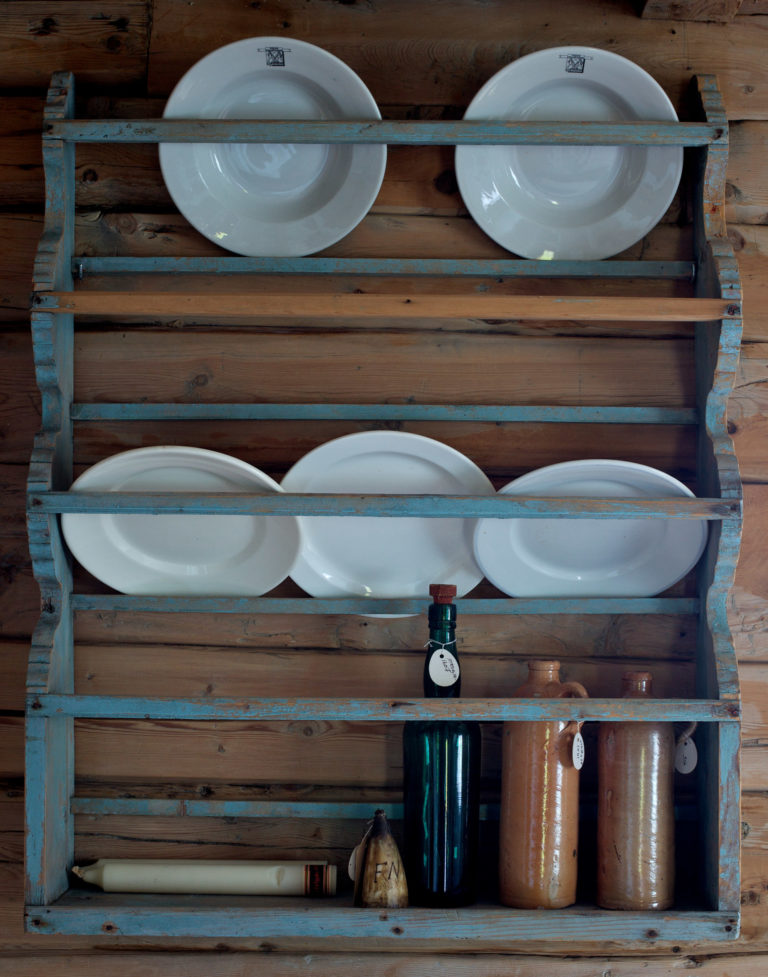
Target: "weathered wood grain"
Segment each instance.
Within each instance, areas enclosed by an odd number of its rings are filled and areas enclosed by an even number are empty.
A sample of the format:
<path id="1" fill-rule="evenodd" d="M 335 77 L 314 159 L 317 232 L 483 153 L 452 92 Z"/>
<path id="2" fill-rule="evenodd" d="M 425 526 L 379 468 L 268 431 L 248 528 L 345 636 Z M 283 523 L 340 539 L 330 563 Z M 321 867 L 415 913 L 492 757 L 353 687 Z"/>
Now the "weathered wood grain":
<path id="1" fill-rule="evenodd" d="M 726 220 L 730 226 L 745 224 L 768 224 L 768 193 L 764 178 L 764 162 L 768 148 L 768 126 L 759 122 L 742 122 L 733 124 L 730 131 L 728 171 L 726 189 Z"/>
<path id="2" fill-rule="evenodd" d="M 128 388 L 154 400 L 251 400 L 255 389 L 261 398 L 307 400 L 318 389 L 328 399 L 368 401 L 393 396 L 452 401 L 452 377 L 423 377 L 418 356 L 433 352 L 448 367 L 462 370 L 473 364 L 478 372 L 475 402 L 511 402 L 516 394 L 537 403 L 536 375 L 544 369 L 552 382 L 548 395 L 565 401 L 574 396 L 585 404 L 593 395 L 605 403 L 605 393 L 593 385 L 616 365 L 617 339 L 568 338 L 565 344 L 585 360 L 575 376 L 563 358 L 564 375 L 558 379 L 552 355 L 558 348 L 556 336 L 509 337 L 509 348 L 503 326 L 489 326 L 479 333 L 401 332 L 388 339 L 397 355 L 388 368 L 380 350 L 372 360 L 368 343 L 381 341 L 382 334 L 302 333 L 289 335 L 294 358 L 278 355 L 280 332 L 263 336 L 266 359 L 258 366 L 248 348 L 261 342 L 254 334 L 178 333 L 83 333 L 79 338 L 77 399 L 84 401 L 123 399 Z M 612 457 L 632 459 L 684 474 L 693 470 L 692 438 L 681 426 L 662 426 L 651 443 L 640 426 L 558 425 L 496 425 L 473 422 L 450 426 L 436 421 L 401 426 L 446 441 L 474 455 L 478 464 L 506 478 L 549 462 L 583 456 L 600 450 Z M 141 425 L 110 422 L 86 422 L 77 427 L 78 461 L 84 466 L 120 449 L 155 443 L 192 443 L 246 456 L 260 466 L 285 467 L 320 441 L 371 426 L 369 422 L 272 422 L 267 428 L 263 422 L 157 422 Z M 4 369 L 0 375 L 0 463 L 26 465 L 40 418 L 39 396 L 35 388 L 29 335 L 17 330 L 0 332 Z M 680 403 L 679 380 L 688 358 L 683 339 L 637 341 L 631 341 L 642 362 L 665 377 L 669 391 L 654 392 L 650 376 L 635 375 L 623 364 L 612 381 L 614 391 L 627 385 L 624 396 Z M 737 439 L 759 438 L 759 419 L 750 403 L 761 389 L 746 379 L 732 410 Z M 515 369 L 519 390 L 511 390 L 499 364 L 492 365 L 487 376 L 483 355 L 496 356 L 501 349 L 505 360 L 530 344 L 530 351 Z M 153 347 L 161 358 L 147 376 L 141 350 Z M 191 351 L 186 363 L 174 359 L 174 337 Z M 760 461 L 759 439 L 749 453 Z M 375 376 L 374 391 L 360 375 Z M 304 347 L 313 368 L 302 365 Z M 751 368 L 761 370 L 756 349 Z"/>
<path id="3" fill-rule="evenodd" d="M 92 778 L 119 776 L 129 779 L 146 776 L 167 779 L 169 771 L 184 779 L 254 781 L 269 783 L 324 784 L 384 786 L 400 783 L 402 775 L 402 760 L 390 734 L 378 724 L 339 724 L 328 722 L 295 722 L 286 726 L 255 722 L 200 724 L 81 720 L 76 722 L 76 775 Z"/>
<path id="4" fill-rule="evenodd" d="M 734 307 L 727 298 L 667 298 L 645 297 L 520 295 L 510 298 L 490 295 L 446 296 L 442 292 L 413 296 L 406 292 L 390 295 L 369 293 L 330 295 L 318 289 L 303 295 L 261 292 L 258 296 L 240 291 L 214 297 L 206 292 L 169 293 L 154 291 L 67 291 L 50 293 L 51 308 L 62 313 L 109 319 L 116 317 L 160 319 L 177 318 L 186 321 L 204 322 L 213 319 L 247 321 L 252 317 L 255 303 L 268 318 L 288 319 L 337 318 L 344 320 L 374 319 L 401 320 L 415 317 L 431 319 L 457 318 L 569 321 L 582 318 L 588 321 L 715 321 L 729 314 Z"/>
<path id="5" fill-rule="evenodd" d="M 636 62 L 660 82 L 677 105 L 691 75 L 699 71 L 719 75 L 729 119 L 768 118 L 768 96 L 763 36 L 767 26 L 759 17 L 737 18 L 730 24 L 717 26 L 719 44 L 713 44 L 711 25 L 691 23 L 679 29 L 665 22 L 641 19 L 628 3 L 601 6 L 599 19 L 590 0 L 550 0 L 544 18 L 537 6 L 524 2 L 451 3 L 417 8 L 406 0 L 381 4 L 307 4 L 301 0 L 284 0 L 277 6 L 263 4 L 256 8 L 227 0 L 211 8 L 189 7 L 186 0 L 156 0 L 150 52 L 149 87 L 154 95 L 167 95 L 188 68 L 213 48 L 244 37 L 264 35 L 305 38 L 342 58 L 362 77 L 380 104 L 467 104 L 485 81 L 506 64 L 524 54 L 547 47 L 573 44 L 573 37 L 585 37 L 590 46 L 612 49 Z M 413 26 L 406 41 L 401 35 L 403 17 Z M 183 33 L 186 44 L 179 45 L 176 38 Z"/>
<path id="6" fill-rule="evenodd" d="M 76 617 L 76 638 L 84 645 L 101 646 L 111 644 L 176 644 L 200 646 L 210 645 L 216 648 L 273 649 L 284 647 L 289 650 L 315 649 L 405 652 L 423 644 L 423 624 L 418 617 L 397 619 L 303 615 L 299 617 L 230 615 L 142 614 L 131 615 L 111 610 L 107 612 L 79 612 Z M 582 618 L 563 615 L 554 620 L 525 616 L 515 617 L 515 630 L 511 633 L 508 619 L 468 616 L 462 620 L 462 640 L 470 652 L 484 649 L 490 641 L 494 646 L 544 657 L 567 658 L 569 654 L 596 655 L 603 660 L 632 654 L 636 648 L 664 648 L 667 654 L 687 654 L 693 640 L 690 622 L 654 615 L 650 617 L 627 615 L 605 619 L 597 616 Z"/>
<path id="7" fill-rule="evenodd" d="M 303 689 L 311 688 L 313 696 L 365 696 L 375 691 L 377 696 L 403 698 L 420 693 L 423 665 L 422 635 L 414 635 L 413 648 L 403 652 L 387 648 L 332 653 L 307 649 L 291 653 L 286 650 L 265 651 L 187 646 L 90 646 L 77 649 L 76 692 L 88 695 L 268 696 L 273 697 L 300 695 Z M 620 690 L 622 673 L 643 661 L 654 669 L 654 693 L 661 697 L 694 696 L 693 667 L 679 641 L 671 647 L 650 649 L 624 648 L 612 659 L 585 658 L 569 645 L 561 674 L 584 685 L 592 697 L 613 696 Z M 462 694 L 473 697 L 497 697 L 510 693 L 526 679 L 526 661 L 531 651 L 520 652 L 517 640 L 486 636 L 485 649 L 462 638 L 461 654 L 464 667 Z M 757 728 L 768 732 L 768 716 L 757 720 Z M 130 675 L 125 675 L 125 660 L 131 661 Z M 415 629 L 408 625 L 406 634 Z"/>
<path id="8" fill-rule="evenodd" d="M 375 208 L 342 240 L 322 252 L 323 255 L 342 257 L 391 257 L 502 258 L 510 254 L 485 235 L 476 223 L 465 214 L 443 216 L 427 214 L 404 215 Z M 127 255 L 136 256 L 175 255 L 183 257 L 226 255 L 225 251 L 201 235 L 178 212 L 104 211 L 82 211 L 76 229 L 76 253 L 87 255 Z M 684 230 L 662 225 L 653 230 L 644 241 L 621 253 L 625 257 L 663 257 L 669 259 L 690 257 L 690 235 Z"/>
<path id="9" fill-rule="evenodd" d="M 210 695 L 237 696 L 247 687 L 252 695 L 293 696 L 307 685 L 318 695 L 366 694 L 375 689 L 379 694 L 406 697 L 421 689 L 423 623 L 417 619 L 402 620 L 397 627 L 365 627 L 372 619 L 345 628 L 345 621 L 321 619 L 291 633 L 292 651 L 283 639 L 278 616 L 259 633 L 252 632 L 248 649 L 231 645 L 117 644 L 82 644 L 76 648 L 76 691 L 81 694 L 188 696 Z M 562 662 L 562 673 L 579 679 L 595 695 L 615 695 L 623 670 L 641 665 L 653 668 L 655 686 L 661 696 L 693 695 L 692 672 L 694 622 L 654 617 L 654 622 L 635 622 L 635 627 L 614 619 L 598 621 L 590 630 L 590 619 L 570 619 L 564 627 L 549 634 L 532 620 L 510 634 L 509 624 L 490 617 L 484 627 L 462 627 L 462 658 L 468 661 L 467 688 L 482 698 L 523 683 L 526 658 L 557 655 Z M 0 641 L 5 680 L 0 687 L 0 710 L 23 711 L 29 641 Z M 217 621 L 208 624 L 214 638 Z"/>
<path id="10" fill-rule="evenodd" d="M 110 720 L 81 720 L 76 723 L 76 774 L 94 787 L 122 782 L 124 791 L 136 793 L 130 784 L 153 782 L 164 791 L 175 792 L 176 785 L 193 784 L 207 795 L 219 785 L 238 784 L 241 798 L 247 784 L 274 797 L 282 784 L 295 788 L 334 785 L 335 792 L 352 787 L 384 792 L 399 789 L 403 778 L 399 724 L 312 722 L 277 723 L 228 721 L 219 723 Z M 0 742 L 3 746 L 0 778 L 18 778 L 22 773 L 22 717 L 6 716 L 0 720 Z M 766 791 L 766 742 L 747 742 L 741 751 L 743 791 Z M 483 769 L 487 784 L 492 791 L 500 774 L 500 746 L 497 727 L 490 723 L 484 730 Z M 586 727 L 588 752 L 592 753 L 594 729 Z M 584 775 L 594 774 L 592 754 Z"/>
<path id="11" fill-rule="evenodd" d="M 743 700 L 742 741 L 745 745 L 768 745 L 768 663 L 751 663 L 742 661 L 739 666 L 739 674 Z M 768 790 L 768 768 L 763 775 L 764 784 L 760 789 Z"/>
<path id="12" fill-rule="evenodd" d="M 0 547 L 0 638 L 23 639 L 31 634 L 40 613 L 40 591 L 32 576 L 31 566 L 26 539 L 11 538 Z"/>
<path id="13" fill-rule="evenodd" d="M 0 461 L 0 523 L 1 529 L 0 541 L 9 538 L 26 538 L 27 533 L 25 516 L 26 498 L 26 480 L 28 473 L 28 464 L 5 464 Z"/>
<path id="14" fill-rule="evenodd" d="M 258 400 L 284 402 L 338 399 L 342 402 L 454 402 L 459 376 L 465 403 L 589 403 L 682 406 L 691 404 L 691 342 L 684 340 L 629 340 L 514 337 L 502 327 L 492 326 L 484 333 L 433 335 L 405 330 L 380 338 L 346 331 L 319 335 L 305 330 L 256 334 L 188 333 L 80 332 L 76 339 L 76 400 L 250 401 L 257 390 Z"/>
<path id="15" fill-rule="evenodd" d="M 581 959 L 577 957 L 560 958 L 526 955 L 470 954 L 382 954 L 374 952 L 360 953 L 292 954 L 281 952 L 246 953 L 226 945 L 217 952 L 175 953 L 172 961 L 186 977 L 239 977 L 256 967 L 260 977 L 356 977 L 362 968 L 369 977 L 479 977 L 586 977 L 609 973 L 614 977 L 674 977 L 688 968 L 696 968 L 697 977 L 722 977 L 726 970 L 729 977 L 762 977 L 768 967 L 768 954 L 700 956 L 690 951 L 645 959 L 604 956 Z M 164 977 L 168 972 L 168 954 L 124 951 L 117 953 L 96 951 L 87 955 L 63 953 L 56 956 L 57 973 L 62 977 L 101 977 L 107 970 L 112 977 Z M 48 962 L 31 948 L 25 954 L 0 959 L 0 974 L 4 977 L 37 977 Z"/>
<path id="16" fill-rule="evenodd" d="M 26 691 L 25 685 L 27 666 L 29 654 L 29 641 L 18 641 L 0 640 L 0 660 L 3 664 L 3 681 L 0 685 L 0 710 L 11 711 L 23 711 Z"/>
<path id="17" fill-rule="evenodd" d="M 733 634 L 736 653 L 740 661 L 768 661 L 768 570 L 764 556 L 765 525 L 768 518 L 768 484 L 748 484 L 744 486 L 745 509 L 743 538 L 735 584 L 730 600 L 729 619 Z"/>
<path id="18" fill-rule="evenodd" d="M 768 275 L 765 271 L 768 267 L 768 227 L 759 225 L 738 225 L 729 227 L 728 235 L 733 247 L 738 262 L 744 297 L 745 341 L 760 341 L 768 337 Z"/>
<path id="19" fill-rule="evenodd" d="M 768 598 L 763 594 L 755 594 L 748 589 L 737 585 L 732 592 L 728 616 L 734 639 L 735 650 L 740 659 L 752 658 L 762 660 L 768 659 L 768 635 L 766 607 L 768 606 Z"/>
<path id="20" fill-rule="evenodd" d="M 644 18 L 677 21 L 699 21 L 723 23 L 729 23 L 740 11 L 742 0 L 681 0 L 645 0 L 641 5 L 641 14 Z"/>
<path id="21" fill-rule="evenodd" d="M 660 426 L 655 443 L 650 443 L 639 425 L 595 425 L 505 424 L 501 431 L 495 425 L 467 422 L 452 426 L 438 422 L 390 422 L 396 429 L 435 438 L 469 455 L 496 482 L 501 484 L 526 471 L 560 461 L 589 457 L 608 457 L 645 463 L 672 473 L 688 482 L 695 468 L 695 449 L 689 429 L 673 426 Z M 280 477 L 290 463 L 321 443 L 346 434 L 371 429 L 374 425 L 366 421 L 274 422 L 267 429 L 263 424 L 243 422 L 228 425 L 213 421 L 157 421 L 140 425 L 88 422 L 77 425 L 78 460 L 81 466 L 89 465 L 117 451 L 156 444 L 188 444 L 228 452 Z"/>
<path id="22" fill-rule="evenodd" d="M 768 480 L 768 472 L 766 468 L 765 433 L 765 413 L 768 394 L 768 350 L 765 343 L 748 343 L 742 346 L 739 368 L 734 391 L 728 403 L 728 424 L 737 445 L 737 453 L 742 479 L 761 483 Z"/>
<path id="23" fill-rule="evenodd" d="M 33 0 L 15 0 L 0 6 L 0 86 L 7 88 L 33 87 L 45 91 L 54 70 L 65 68 L 76 72 L 83 83 L 106 87 L 140 83 L 144 81 L 149 37 L 148 3 L 144 0 L 124 0 L 106 5 L 90 0 L 58 0 L 54 4 Z"/>

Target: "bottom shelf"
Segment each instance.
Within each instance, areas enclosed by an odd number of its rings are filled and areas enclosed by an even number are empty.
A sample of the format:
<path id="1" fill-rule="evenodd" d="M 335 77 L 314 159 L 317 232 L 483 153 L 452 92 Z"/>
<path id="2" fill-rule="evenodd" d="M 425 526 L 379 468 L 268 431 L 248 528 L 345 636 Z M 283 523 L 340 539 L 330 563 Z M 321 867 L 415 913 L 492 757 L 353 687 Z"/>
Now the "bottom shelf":
<path id="1" fill-rule="evenodd" d="M 584 942 L 618 940 L 650 944 L 732 940 L 739 936 L 739 912 L 688 910 L 657 912 L 626 912 L 601 910 L 593 906 L 579 905 L 560 910 L 513 910 L 494 904 L 479 904 L 459 909 L 355 909 L 349 896 L 321 900 L 300 898 L 107 894 L 73 888 L 49 906 L 27 906 L 25 922 L 27 931 L 44 934 L 170 937 L 247 938 L 309 942 L 359 940 L 381 940 L 395 949 L 410 944 L 450 943 L 461 940 L 464 948 L 507 945 L 515 941 Z"/>

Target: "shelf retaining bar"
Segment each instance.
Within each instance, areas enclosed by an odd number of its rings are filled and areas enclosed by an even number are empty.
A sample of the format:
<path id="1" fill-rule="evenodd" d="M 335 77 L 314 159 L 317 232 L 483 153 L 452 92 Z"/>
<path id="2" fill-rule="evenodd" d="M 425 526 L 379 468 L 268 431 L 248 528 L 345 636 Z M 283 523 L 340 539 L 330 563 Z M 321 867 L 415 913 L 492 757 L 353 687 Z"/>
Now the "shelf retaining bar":
<path id="1" fill-rule="evenodd" d="M 725 139 L 725 126 L 699 122 L 643 122 L 639 121 L 593 122 L 493 120 L 421 121 L 397 120 L 240 120 L 190 119 L 86 120 L 68 119 L 48 122 L 43 127 L 43 139 L 60 139 L 66 142 L 195 143 L 274 143 L 432 145 L 503 145 L 516 144 L 539 145 L 625 145 L 704 146 Z"/>
<path id="2" fill-rule="evenodd" d="M 586 278 L 642 278 L 694 280 L 697 266 L 692 261 L 639 260 L 612 259 L 591 261 L 581 260 L 482 259 L 307 257 L 270 257 L 200 256 L 192 257 L 78 256 L 72 260 L 72 274 L 80 279 L 87 273 L 182 273 L 342 275 L 366 275 L 467 277 Z"/>
<path id="3" fill-rule="evenodd" d="M 65 716 L 96 719 L 109 718 L 144 720 L 252 720 L 289 721 L 293 720 L 394 721 L 425 719 L 464 719 L 493 721 L 514 720 L 615 721 L 619 719 L 633 721 L 658 721 L 660 715 L 671 722 L 738 722 L 741 708 L 737 700 L 692 700 L 670 699 L 637 700 L 595 699 L 530 699 L 466 698 L 458 700 L 421 699 L 275 698 L 240 699 L 221 697 L 167 699 L 148 697 L 47 694 L 32 694 L 27 699 L 27 715 L 42 717 Z"/>
<path id="4" fill-rule="evenodd" d="M 189 514 L 234 515 L 370 516 L 438 518 L 480 518 L 628 518 L 724 520 L 741 517 L 740 499 L 680 497 L 670 498 L 555 498 L 497 495 L 481 496 L 431 495 L 378 495 L 291 493 L 254 494 L 250 493 L 134 492 L 106 492 L 53 491 L 29 494 L 29 511 L 53 513 Z"/>
<path id="5" fill-rule="evenodd" d="M 559 406 L 403 404 L 287 403 L 119 403 L 93 402 L 72 404 L 70 415 L 73 421 L 179 420 L 331 420 L 348 419 L 382 421 L 400 420 L 417 421 L 457 421 L 523 423 L 588 423 L 694 425 L 700 421 L 698 408 L 672 407 Z"/>
<path id="6" fill-rule="evenodd" d="M 426 614 L 429 600 L 416 598 L 381 598 L 337 597 L 333 598 L 299 597 L 171 597 L 113 594 L 72 594 L 71 603 L 73 611 L 159 613 L 296 614 L 362 615 L 377 614 L 411 615 Z M 696 597 L 601 598 L 575 598 L 459 598 L 457 605 L 462 615 L 500 615 L 507 616 L 557 614 L 586 615 L 699 615 L 700 601 Z"/>

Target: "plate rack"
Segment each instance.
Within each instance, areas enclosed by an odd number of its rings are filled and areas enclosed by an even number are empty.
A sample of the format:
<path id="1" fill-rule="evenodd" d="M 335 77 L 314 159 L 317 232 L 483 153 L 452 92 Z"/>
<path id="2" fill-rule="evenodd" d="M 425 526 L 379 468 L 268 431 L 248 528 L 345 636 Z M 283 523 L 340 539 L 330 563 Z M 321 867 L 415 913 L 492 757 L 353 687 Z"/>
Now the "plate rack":
<path id="1" fill-rule="evenodd" d="M 737 366 L 741 332 L 739 271 L 726 237 L 723 208 L 729 130 L 715 78 L 698 75 L 694 82 L 704 121 L 669 123 L 399 122 L 265 122 L 164 120 L 82 121 L 74 118 L 74 78 L 58 72 L 49 88 L 43 135 L 47 214 L 37 257 L 31 318 L 35 366 L 42 402 L 42 425 L 33 449 L 28 487 L 28 529 L 34 569 L 41 591 L 41 611 L 29 657 L 26 738 L 26 928 L 34 933 L 169 937 L 248 938 L 284 944 L 296 939 L 319 948 L 374 945 L 382 949 L 438 946 L 496 949 L 532 942 L 654 944 L 733 940 L 739 932 L 739 763 L 740 707 L 737 668 L 726 617 L 726 600 L 735 570 L 741 529 L 741 485 L 725 414 Z M 132 814 L 208 817 L 370 817 L 370 804 L 78 797 L 74 786 L 74 718 L 185 720 L 298 719 L 386 722 L 418 718 L 471 718 L 483 721 L 564 719 L 699 722 L 698 795 L 706 885 L 696 906 L 662 912 L 608 912 L 586 904 L 554 912 L 515 911 L 491 902 L 451 911 L 417 908 L 384 911 L 355 909 L 346 895 L 327 900 L 113 895 L 71 885 L 75 815 Z M 413 700 L 318 698 L 161 698 L 74 694 L 73 614 L 78 611 L 328 614 L 423 613 L 427 601 L 300 598 L 178 598 L 74 594 L 71 567 L 59 530 L 58 514 L 111 512 L 196 513 L 487 517 L 692 518 L 709 521 L 709 543 L 697 571 L 697 596 L 635 599 L 461 599 L 459 614 L 694 614 L 698 617 L 696 698 L 635 702 L 612 699 L 513 699 Z M 381 142 L 410 145 L 477 143 L 684 145 L 694 162 L 695 245 L 692 261 L 564 261 L 310 258 L 201 258 L 79 257 L 74 250 L 74 153 L 77 142 Z M 73 403 L 73 337 L 75 320 L 121 310 L 127 317 L 203 314 L 248 317 L 253 297 L 234 291 L 212 297 L 194 289 L 195 273 L 246 275 L 533 276 L 542 281 L 541 294 L 504 296 L 469 292 L 449 298 L 429 293 L 260 295 L 260 312 L 276 316 L 425 316 L 603 321 L 695 322 L 696 408 L 474 405 Z M 698 428 L 698 497 L 651 500 L 513 497 L 281 495 L 178 496 L 172 493 L 71 493 L 73 425 L 87 420 L 145 421 L 170 418 L 439 420 L 508 422 L 688 424 Z M 688 278 L 696 282 L 691 298 L 547 294 L 547 278 L 635 279 Z M 132 272 L 188 274 L 191 285 L 185 293 L 127 289 L 121 276 Z M 114 291 L 78 288 L 80 277 L 96 272 L 114 277 Z M 400 805 L 384 806 L 395 817 Z"/>

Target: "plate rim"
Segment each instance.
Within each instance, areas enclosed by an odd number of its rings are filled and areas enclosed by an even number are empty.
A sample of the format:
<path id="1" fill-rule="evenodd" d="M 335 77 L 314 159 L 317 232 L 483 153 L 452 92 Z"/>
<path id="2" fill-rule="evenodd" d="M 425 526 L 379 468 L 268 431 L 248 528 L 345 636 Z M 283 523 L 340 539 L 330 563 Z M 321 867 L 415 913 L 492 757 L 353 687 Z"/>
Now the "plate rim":
<path id="1" fill-rule="evenodd" d="M 571 228 L 552 229 L 551 225 L 522 216 L 505 228 L 491 227 L 482 207 L 478 205 L 471 190 L 473 162 L 478 150 L 477 146 L 457 146 L 455 153 L 456 176 L 461 198 L 474 221 L 491 239 L 507 250 L 526 258 L 541 260 L 545 246 L 527 246 L 533 228 L 545 229 L 553 237 L 564 238 L 566 245 L 552 256 L 556 259 L 595 260 L 611 257 L 632 246 L 657 225 L 670 205 L 680 184 L 684 155 L 682 146 L 649 147 L 643 174 L 628 200 L 637 193 L 649 171 L 649 160 L 675 159 L 675 165 L 664 194 L 659 196 L 652 218 L 645 220 L 642 226 L 621 235 L 617 233 L 615 241 L 607 250 L 605 246 L 585 254 L 584 227 L 595 227 L 615 221 L 616 211 L 589 224 Z M 528 53 L 505 65 L 491 76 L 474 95 L 464 114 L 464 119 L 491 118 L 479 109 L 490 90 L 506 77 L 524 73 L 526 62 L 578 54 L 593 59 L 597 57 L 625 69 L 635 82 L 641 78 L 648 92 L 658 97 L 661 120 L 678 122 L 678 115 L 671 100 L 661 85 L 649 72 L 627 57 L 605 49 L 576 45 L 559 45 Z M 507 207 L 511 216 L 515 208 Z"/>

